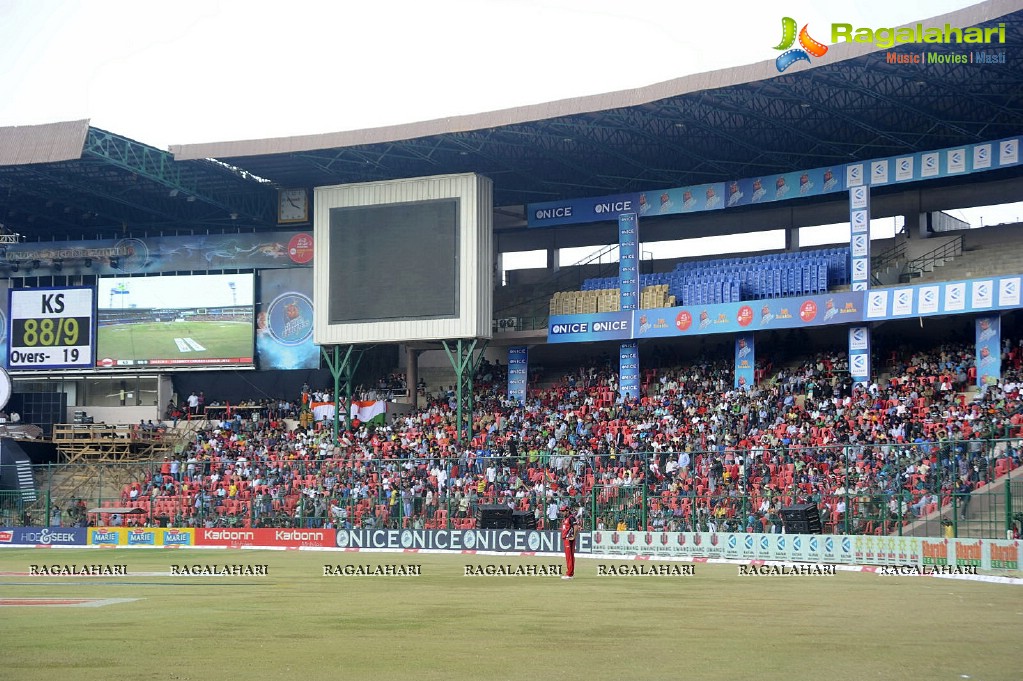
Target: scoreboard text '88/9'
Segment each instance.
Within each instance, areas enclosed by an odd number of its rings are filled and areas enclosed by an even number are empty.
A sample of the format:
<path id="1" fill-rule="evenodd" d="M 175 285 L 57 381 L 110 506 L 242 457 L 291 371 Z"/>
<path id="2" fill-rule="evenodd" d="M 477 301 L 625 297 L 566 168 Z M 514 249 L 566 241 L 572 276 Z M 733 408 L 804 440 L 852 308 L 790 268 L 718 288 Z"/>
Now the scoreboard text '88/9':
<path id="1" fill-rule="evenodd" d="M 10 289 L 9 294 L 9 339 L 8 366 L 11 370 L 26 369 L 92 368 L 94 361 L 94 290 L 89 287 L 64 287 L 56 288 Z"/>

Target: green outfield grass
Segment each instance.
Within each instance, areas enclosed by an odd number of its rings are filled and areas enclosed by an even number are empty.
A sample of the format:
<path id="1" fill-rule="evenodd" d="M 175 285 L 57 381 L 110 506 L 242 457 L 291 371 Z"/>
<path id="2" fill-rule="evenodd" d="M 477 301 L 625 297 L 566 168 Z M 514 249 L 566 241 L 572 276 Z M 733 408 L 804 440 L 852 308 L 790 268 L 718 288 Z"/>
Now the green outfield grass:
<path id="1" fill-rule="evenodd" d="M 154 359 L 188 360 L 189 359 L 251 357 L 253 350 L 252 325 L 247 322 L 190 321 L 186 322 L 162 322 L 135 324 L 122 324 L 100 327 L 97 340 L 97 359 L 107 358 L 127 360 Z M 182 352 L 175 343 L 174 338 L 191 338 L 205 349 Z"/>
<path id="2" fill-rule="evenodd" d="M 140 600 L 99 607 L 0 607 L 0 679 L 88 681 L 295 679 L 409 679 L 417 681 L 474 679 L 776 679 L 992 680 L 1020 678 L 1019 635 L 1023 628 L 1023 587 L 916 577 L 893 577 L 841 572 L 832 577 L 739 577 L 735 565 L 698 565 L 690 577 L 597 577 L 597 566 L 633 564 L 580 559 L 573 582 L 554 577 L 465 577 L 465 564 L 561 564 L 560 559 L 365 553 L 166 550 L 6 550 L 0 551 L 0 572 L 27 572 L 32 564 L 126 564 L 129 573 L 170 572 L 172 564 L 267 564 L 268 577 L 180 577 L 137 575 L 93 578 L 0 576 L 0 598 L 136 598 Z M 420 577 L 324 577 L 323 565 L 350 564 L 421 564 Z"/>

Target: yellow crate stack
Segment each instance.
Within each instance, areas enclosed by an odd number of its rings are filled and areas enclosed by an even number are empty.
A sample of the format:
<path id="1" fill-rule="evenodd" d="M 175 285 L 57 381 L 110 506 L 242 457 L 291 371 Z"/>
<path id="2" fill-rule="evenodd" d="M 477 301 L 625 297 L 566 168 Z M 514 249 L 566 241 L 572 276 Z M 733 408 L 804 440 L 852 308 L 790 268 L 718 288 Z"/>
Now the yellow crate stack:
<path id="1" fill-rule="evenodd" d="M 673 305 L 674 297 L 668 295 L 668 285 L 658 285 L 643 287 L 640 296 L 640 309 L 648 309 L 666 307 Z"/>
<path id="2" fill-rule="evenodd" d="M 598 295 L 598 311 L 603 312 L 619 311 L 620 307 L 620 291 L 617 289 L 603 289 L 597 291 Z"/>
<path id="3" fill-rule="evenodd" d="M 613 312 L 621 310 L 620 290 L 615 288 L 587 291 L 563 291 L 554 293 L 549 304 L 549 314 L 554 315 L 589 314 L 600 312 Z M 668 295 L 668 285 L 644 286 L 640 294 L 640 309 L 647 309 L 675 306 L 675 297 Z"/>

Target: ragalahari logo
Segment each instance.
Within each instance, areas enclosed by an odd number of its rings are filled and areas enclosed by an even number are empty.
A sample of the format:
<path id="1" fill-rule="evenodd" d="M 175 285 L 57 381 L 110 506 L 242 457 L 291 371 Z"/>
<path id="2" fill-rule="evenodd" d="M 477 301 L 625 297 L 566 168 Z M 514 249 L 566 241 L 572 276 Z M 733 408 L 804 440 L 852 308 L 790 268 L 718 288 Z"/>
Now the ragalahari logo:
<path id="1" fill-rule="evenodd" d="M 782 17 L 783 34 L 781 42 L 773 49 L 785 51 L 775 59 L 778 72 L 783 72 L 793 64 L 802 60 L 809 62 L 811 56 L 819 58 L 826 54 L 829 48 L 825 45 L 813 39 L 808 33 L 808 23 L 798 33 L 799 48 L 792 48 L 797 36 L 796 32 L 797 24 L 792 17 Z"/>

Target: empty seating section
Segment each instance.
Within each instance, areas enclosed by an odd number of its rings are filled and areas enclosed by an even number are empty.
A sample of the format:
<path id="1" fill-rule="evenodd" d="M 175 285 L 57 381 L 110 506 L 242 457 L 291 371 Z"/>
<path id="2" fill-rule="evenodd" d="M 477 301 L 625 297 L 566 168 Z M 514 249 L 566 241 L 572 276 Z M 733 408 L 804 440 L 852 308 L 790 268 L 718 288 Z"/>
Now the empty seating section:
<path id="1" fill-rule="evenodd" d="M 669 272 L 640 275 L 644 293 L 652 288 L 666 287 L 663 298 L 658 294 L 641 301 L 640 308 L 680 305 L 700 305 L 826 293 L 832 286 L 848 285 L 850 276 L 849 249 L 845 247 L 798 252 L 788 252 L 765 255 L 682 262 Z M 618 277 L 585 279 L 581 291 L 555 294 L 555 298 L 569 296 L 558 302 L 564 303 L 577 294 L 595 294 L 599 300 L 610 300 L 609 292 L 617 293 Z M 555 301 L 551 300 L 551 314 L 570 314 L 614 310 L 618 309 L 617 305 L 605 309 L 599 304 L 591 311 L 588 305 L 575 304 L 575 312 L 555 312 Z"/>

